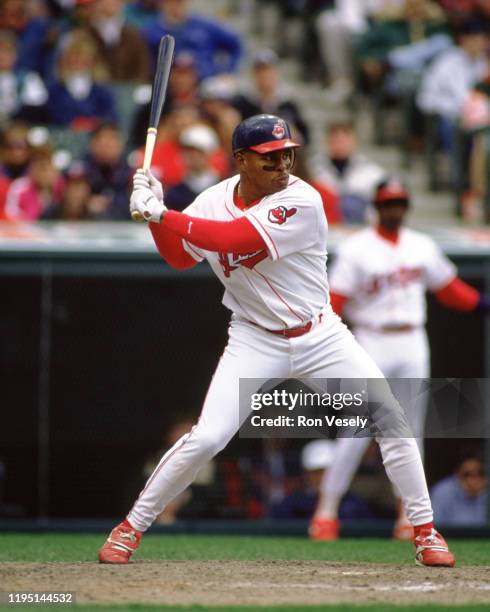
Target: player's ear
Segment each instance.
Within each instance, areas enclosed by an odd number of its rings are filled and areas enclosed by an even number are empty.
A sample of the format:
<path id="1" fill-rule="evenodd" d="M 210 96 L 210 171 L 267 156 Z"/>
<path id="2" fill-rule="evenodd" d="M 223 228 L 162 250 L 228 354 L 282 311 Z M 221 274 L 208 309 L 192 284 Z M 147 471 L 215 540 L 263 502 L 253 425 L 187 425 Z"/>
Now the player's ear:
<path id="1" fill-rule="evenodd" d="M 244 151 L 237 151 L 234 155 L 237 167 L 239 168 L 243 167 L 243 166 L 245 162 L 245 156 L 243 152 Z"/>

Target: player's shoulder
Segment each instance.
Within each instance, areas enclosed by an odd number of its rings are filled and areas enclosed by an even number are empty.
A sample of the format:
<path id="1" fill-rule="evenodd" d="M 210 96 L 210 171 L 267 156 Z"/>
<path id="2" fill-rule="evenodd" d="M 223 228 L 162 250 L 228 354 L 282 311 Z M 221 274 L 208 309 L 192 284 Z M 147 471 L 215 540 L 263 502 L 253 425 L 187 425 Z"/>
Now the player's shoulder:
<path id="1" fill-rule="evenodd" d="M 420 231 L 405 226 L 402 230 L 402 235 L 403 241 L 413 247 L 431 249 L 435 248 L 436 246 L 435 240 L 429 235 Z"/>

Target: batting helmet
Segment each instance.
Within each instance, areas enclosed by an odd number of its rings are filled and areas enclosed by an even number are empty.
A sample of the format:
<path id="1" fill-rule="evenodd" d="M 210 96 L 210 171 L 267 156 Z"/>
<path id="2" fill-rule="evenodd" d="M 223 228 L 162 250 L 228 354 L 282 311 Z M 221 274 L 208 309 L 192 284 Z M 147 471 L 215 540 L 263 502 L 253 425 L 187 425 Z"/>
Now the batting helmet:
<path id="1" fill-rule="evenodd" d="M 409 203 L 409 194 L 407 190 L 400 180 L 396 177 L 392 177 L 380 183 L 376 189 L 374 197 L 374 204 L 383 204 L 387 202 L 392 202 Z"/>
<path id="2" fill-rule="evenodd" d="M 250 117 L 244 120 L 235 128 L 232 138 L 232 145 L 233 153 L 243 150 L 249 149 L 261 154 L 283 149 L 302 146 L 292 140 L 291 133 L 289 126 L 283 119 L 273 115 L 262 114 Z"/>

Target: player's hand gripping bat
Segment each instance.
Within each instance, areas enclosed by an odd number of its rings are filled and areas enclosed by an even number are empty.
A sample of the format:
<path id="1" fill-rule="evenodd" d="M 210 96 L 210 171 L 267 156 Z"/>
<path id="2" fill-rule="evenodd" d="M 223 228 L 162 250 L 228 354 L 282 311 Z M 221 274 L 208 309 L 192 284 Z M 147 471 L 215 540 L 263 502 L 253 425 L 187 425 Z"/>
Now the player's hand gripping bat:
<path id="1" fill-rule="evenodd" d="M 163 106 L 165 100 L 170 71 L 175 47 L 175 39 L 170 35 L 165 35 L 160 41 L 155 75 L 152 88 L 151 105 L 149 126 L 147 132 L 144 155 L 143 170 L 147 171 L 150 167 L 157 134 L 157 130 L 160 119 Z M 133 221 L 144 221 L 143 216 L 137 211 L 133 211 L 131 214 Z"/>

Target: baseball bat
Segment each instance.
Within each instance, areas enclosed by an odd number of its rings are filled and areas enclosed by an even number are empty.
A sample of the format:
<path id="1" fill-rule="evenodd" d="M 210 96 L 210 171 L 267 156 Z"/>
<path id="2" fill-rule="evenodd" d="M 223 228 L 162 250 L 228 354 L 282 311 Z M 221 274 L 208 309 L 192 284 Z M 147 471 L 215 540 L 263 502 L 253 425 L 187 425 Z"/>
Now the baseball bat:
<path id="1" fill-rule="evenodd" d="M 146 138 L 144 154 L 143 167 L 144 172 L 150 168 L 157 135 L 157 131 L 166 94 L 169 77 L 175 46 L 175 39 L 170 35 L 164 35 L 160 41 L 155 74 L 152 89 L 150 112 L 150 119 Z M 144 221 L 143 216 L 137 211 L 133 211 L 131 215 L 134 221 Z"/>

